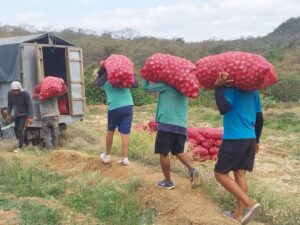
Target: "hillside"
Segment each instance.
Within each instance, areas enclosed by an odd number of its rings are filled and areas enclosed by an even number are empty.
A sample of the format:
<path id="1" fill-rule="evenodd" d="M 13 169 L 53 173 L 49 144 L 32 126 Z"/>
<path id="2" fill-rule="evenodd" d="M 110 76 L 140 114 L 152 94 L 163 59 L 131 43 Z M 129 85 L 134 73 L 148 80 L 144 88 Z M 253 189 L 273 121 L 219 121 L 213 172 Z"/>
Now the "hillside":
<path id="1" fill-rule="evenodd" d="M 81 29 L 76 30 L 68 28 L 57 33 L 58 36 L 83 48 L 84 56 L 84 64 L 86 66 L 92 63 L 96 63 L 99 58 L 105 58 L 114 53 L 124 54 L 131 58 L 135 65 L 136 73 L 141 68 L 146 58 L 155 52 L 161 52 L 168 53 L 187 58 L 195 62 L 201 57 L 212 54 L 215 54 L 227 51 L 246 51 L 261 54 L 274 64 L 280 80 L 288 78 L 288 82 L 290 86 L 286 86 L 286 83 L 274 87 L 281 90 L 283 85 L 291 90 L 300 90 L 300 18 L 291 18 L 279 25 L 274 31 L 263 37 L 240 39 L 228 41 L 224 40 L 210 40 L 199 42 L 186 43 L 182 38 L 170 39 L 161 39 L 153 37 L 141 37 L 135 36 L 135 30 L 129 29 L 125 29 L 117 32 L 106 32 L 101 35 L 97 35 L 92 32 Z M 0 27 L 0 37 L 14 36 L 19 35 L 29 34 L 37 31 L 29 25 L 22 27 L 18 27 L 5 25 Z M 286 95 L 283 100 L 298 100 L 300 95 L 296 93 L 296 96 Z"/>
<path id="2" fill-rule="evenodd" d="M 231 41 L 221 40 L 210 40 L 199 42 L 186 43 L 182 38 L 168 39 L 161 39 L 153 37 L 139 37 L 134 35 L 135 30 L 125 29 L 117 33 L 113 32 L 106 32 L 101 35 L 97 35 L 92 32 L 81 29 L 76 30 L 67 28 L 57 33 L 57 35 L 83 48 L 85 55 L 85 65 L 93 62 L 100 57 L 106 57 L 114 52 L 124 53 L 132 57 L 139 67 L 143 60 L 150 54 L 157 51 L 165 52 L 185 57 L 195 62 L 200 57 L 210 54 L 216 54 L 224 51 L 237 50 L 255 52 L 263 55 L 273 62 L 281 61 L 286 59 L 285 53 L 296 49 L 300 50 L 300 17 L 297 18 L 291 18 L 284 22 L 265 37 L 239 39 Z M 47 32 L 45 31 L 38 31 L 28 24 L 21 27 L 6 25 L 0 27 L 0 37 L 23 35 L 34 33 Z"/>

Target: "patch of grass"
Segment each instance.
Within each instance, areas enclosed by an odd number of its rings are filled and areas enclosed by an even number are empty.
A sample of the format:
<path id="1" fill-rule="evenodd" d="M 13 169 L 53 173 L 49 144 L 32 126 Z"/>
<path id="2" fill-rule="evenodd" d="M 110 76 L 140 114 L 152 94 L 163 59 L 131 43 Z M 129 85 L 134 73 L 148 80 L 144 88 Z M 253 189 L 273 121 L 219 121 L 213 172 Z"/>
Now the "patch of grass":
<path id="1" fill-rule="evenodd" d="M 93 106 L 89 106 L 85 112 L 87 116 L 92 115 L 100 115 L 106 113 L 106 107 L 102 105 L 98 106 L 97 105 Z"/>
<path id="2" fill-rule="evenodd" d="M 89 214 L 105 224 L 112 224 L 117 225 L 130 224 L 134 225 L 145 224 L 154 224 L 153 217 L 154 212 L 151 210 L 143 210 L 136 202 L 132 195 L 132 194 L 139 185 L 136 180 L 125 185 L 115 182 L 109 182 L 102 179 L 98 179 L 95 185 L 91 186 L 84 183 L 78 183 L 80 189 L 75 194 L 65 197 L 64 204 L 74 209 L 78 212 Z"/>
<path id="3" fill-rule="evenodd" d="M 17 141 L 14 139 L 7 139 L 1 140 L 0 138 L 0 149 L 1 149 L 0 151 L 1 153 L 1 150 L 10 151 L 14 150 L 14 149 L 17 145 Z"/>
<path id="4" fill-rule="evenodd" d="M 300 142 L 298 142 L 295 147 L 294 156 L 297 160 L 300 160 Z"/>
<path id="5" fill-rule="evenodd" d="M 300 199 L 283 193 L 281 195 L 276 192 L 272 191 L 272 187 L 268 185 L 264 185 L 253 178 L 248 178 L 249 190 L 249 195 L 256 200 L 262 204 L 263 208 L 262 212 L 256 219 L 263 222 L 272 222 L 272 224 L 277 225 L 298 224 L 300 220 L 300 214 L 298 213 L 300 209 Z M 201 177 L 201 186 L 204 191 L 216 202 L 225 210 L 232 210 L 235 206 L 236 202 L 234 197 L 230 194 L 219 184 L 215 180 L 213 172 L 213 164 L 208 163 L 204 163 L 200 171 Z"/>
<path id="6" fill-rule="evenodd" d="M 6 162 L 3 158 L 0 158 L 0 191 L 8 193 L 12 193 L 16 195 L 23 196 L 34 196 L 46 198 L 49 198 L 62 195 L 64 192 L 66 186 L 63 177 L 54 172 L 49 172 L 44 166 L 38 165 L 23 166 L 20 160 L 16 160 L 11 163 Z"/>
<path id="7" fill-rule="evenodd" d="M 264 125 L 269 128 L 278 130 L 285 131 L 300 132 L 300 118 L 296 113 L 292 112 L 285 112 L 281 113 L 265 116 L 264 121 Z"/>
<path id="8" fill-rule="evenodd" d="M 12 210 L 16 211 L 17 210 L 19 218 L 19 224 L 22 225 L 59 225 L 63 217 L 57 208 L 53 208 L 43 205 L 37 203 L 33 201 L 27 200 L 13 200 L 11 201 L 4 198 L 0 198 L 0 207 L 5 210 Z"/>
<path id="9" fill-rule="evenodd" d="M 257 218 L 261 221 L 266 222 L 271 222 L 275 225 L 282 225 L 299 224 L 300 220 L 300 213 L 299 215 L 300 207 L 300 198 L 295 196 L 286 195 L 283 193 L 279 195 L 277 192 L 272 191 L 271 186 L 259 184 L 254 178 L 254 180 L 250 180 L 249 185 L 250 194 L 248 194 L 256 199 L 261 203 L 263 207 L 261 215 Z"/>
<path id="10" fill-rule="evenodd" d="M 60 145 L 65 149 L 77 150 L 82 152 L 89 153 L 94 153 L 104 148 L 105 134 L 106 131 L 102 130 L 100 130 L 101 126 L 96 123 L 92 124 L 93 125 L 87 124 L 82 124 L 81 122 L 77 122 L 68 127 L 68 129 L 61 135 L 60 140 Z M 103 124 L 102 127 L 103 129 Z"/>

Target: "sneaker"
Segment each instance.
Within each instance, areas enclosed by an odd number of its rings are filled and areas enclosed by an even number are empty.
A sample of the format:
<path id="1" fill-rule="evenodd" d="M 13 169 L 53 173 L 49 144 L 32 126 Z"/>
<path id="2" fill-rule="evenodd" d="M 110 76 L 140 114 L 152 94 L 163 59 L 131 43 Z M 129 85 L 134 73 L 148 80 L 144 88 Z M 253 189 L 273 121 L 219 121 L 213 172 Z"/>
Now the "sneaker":
<path id="1" fill-rule="evenodd" d="M 100 156 L 100 159 L 105 163 L 110 163 L 111 161 L 111 156 L 110 155 L 106 155 L 106 153 L 102 153 Z"/>
<path id="2" fill-rule="evenodd" d="M 171 190 L 171 189 L 175 188 L 175 186 L 173 182 L 171 181 L 167 181 L 163 180 L 165 181 L 160 181 L 158 184 L 157 183 L 158 187 L 165 189 Z"/>
<path id="3" fill-rule="evenodd" d="M 196 188 L 200 186 L 200 177 L 198 169 L 194 168 L 193 168 L 190 174 L 189 178 L 191 182 L 191 187 L 192 189 Z"/>
<path id="4" fill-rule="evenodd" d="M 21 148 L 18 148 L 16 149 L 12 152 L 17 153 L 21 151 Z"/>
<path id="5" fill-rule="evenodd" d="M 242 225 L 246 225 L 247 224 L 254 218 L 257 213 L 259 213 L 260 209 L 261 209 L 261 205 L 258 203 L 255 204 L 255 205 L 250 208 L 249 209 L 245 215 L 242 220 Z"/>
<path id="6" fill-rule="evenodd" d="M 121 164 L 125 166 L 131 165 L 130 164 L 130 163 L 127 157 L 126 157 L 122 159 L 120 159 L 116 162 L 120 164 Z"/>
<path id="7" fill-rule="evenodd" d="M 224 216 L 233 222 L 237 224 L 240 224 L 240 222 L 233 217 L 233 212 L 231 211 L 224 211 L 223 214 Z"/>

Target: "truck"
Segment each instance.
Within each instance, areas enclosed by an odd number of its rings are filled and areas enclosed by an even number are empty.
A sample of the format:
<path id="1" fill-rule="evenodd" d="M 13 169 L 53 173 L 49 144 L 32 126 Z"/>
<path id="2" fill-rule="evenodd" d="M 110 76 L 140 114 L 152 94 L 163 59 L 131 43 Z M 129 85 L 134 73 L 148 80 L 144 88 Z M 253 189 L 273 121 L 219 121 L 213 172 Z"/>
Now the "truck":
<path id="1" fill-rule="evenodd" d="M 59 121 L 60 128 L 63 129 L 68 125 L 83 119 L 85 106 L 84 80 L 83 73 L 83 62 L 82 49 L 58 37 L 53 33 L 42 33 L 23 36 L 0 38 L 0 109 L 7 106 L 7 96 L 12 81 L 20 81 L 24 90 L 28 91 L 31 94 L 34 90 L 36 85 L 43 80 L 44 77 L 51 76 L 55 76 L 63 79 L 68 88 L 68 93 L 64 96 L 58 98 L 59 104 L 64 110 L 60 110 Z M 43 136 L 41 129 L 41 117 L 40 113 L 39 100 L 33 99 L 33 123 L 26 130 L 25 134 L 28 140 L 41 140 Z"/>

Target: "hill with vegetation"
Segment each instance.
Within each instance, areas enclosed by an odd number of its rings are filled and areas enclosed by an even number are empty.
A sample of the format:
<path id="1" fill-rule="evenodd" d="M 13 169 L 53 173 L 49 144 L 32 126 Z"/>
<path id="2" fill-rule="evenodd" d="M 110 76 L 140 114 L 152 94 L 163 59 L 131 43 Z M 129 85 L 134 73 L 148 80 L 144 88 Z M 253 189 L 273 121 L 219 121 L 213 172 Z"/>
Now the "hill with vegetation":
<path id="1" fill-rule="evenodd" d="M 242 38 L 235 40 L 209 40 L 198 42 L 185 42 L 183 38 L 163 39 L 147 36 L 142 36 L 135 30 L 128 28 L 118 31 L 106 32 L 99 35 L 92 31 L 81 29 L 68 28 L 55 33 L 60 37 L 83 48 L 84 56 L 84 63 L 86 71 L 86 83 L 88 92 L 87 95 L 89 103 L 96 103 L 103 100 L 103 95 L 94 89 L 92 82 L 92 72 L 95 67 L 98 60 L 108 57 L 111 53 L 123 54 L 131 58 L 135 65 L 137 74 L 144 62 L 152 53 L 159 52 L 167 53 L 183 57 L 195 62 L 200 58 L 212 54 L 216 54 L 228 51 L 244 51 L 256 53 L 266 57 L 275 66 L 279 79 L 278 84 L 265 90 L 264 93 L 277 101 L 299 101 L 300 95 L 300 17 L 289 19 L 277 27 L 274 31 L 263 37 L 256 37 Z M 4 37 L 44 32 L 36 30 L 33 26 L 25 25 L 19 27 L 15 26 L 3 25 L 0 28 L 0 37 Z M 147 103 L 149 100 L 140 91 L 134 94 L 136 98 L 145 99 L 140 104 Z M 97 96 L 94 96 L 93 92 L 97 92 Z"/>

